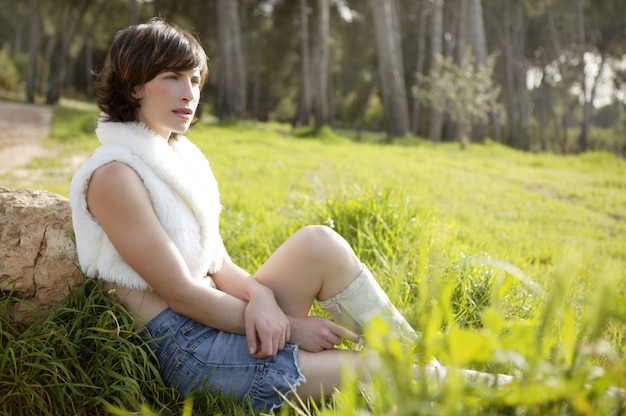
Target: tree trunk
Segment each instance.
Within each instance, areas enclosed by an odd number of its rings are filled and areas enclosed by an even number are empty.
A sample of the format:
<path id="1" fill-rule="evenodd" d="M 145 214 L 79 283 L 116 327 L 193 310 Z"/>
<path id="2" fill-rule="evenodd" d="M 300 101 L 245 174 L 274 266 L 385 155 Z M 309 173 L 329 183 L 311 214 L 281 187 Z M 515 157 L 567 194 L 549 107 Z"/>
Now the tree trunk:
<path id="1" fill-rule="evenodd" d="M 245 116 L 246 92 L 246 82 L 245 63 L 243 54 L 239 15 L 238 14 L 238 4 L 236 0 L 218 0 L 218 18 L 219 66 L 217 104 L 217 113 L 220 120 L 235 119 L 241 119 Z"/>
<path id="2" fill-rule="evenodd" d="M 442 42 L 443 36 L 443 0 L 434 0 L 434 4 L 432 16 L 431 49 L 432 61 L 433 70 L 436 70 L 436 61 L 435 57 L 442 54 L 443 48 Z M 441 134 L 443 117 L 440 111 L 432 107 L 430 117 L 429 138 L 435 142 L 439 142 L 441 138 Z"/>
<path id="3" fill-rule="evenodd" d="M 528 149 L 529 143 L 529 122 L 528 97 L 526 79 L 527 68 L 525 54 L 524 17 L 522 0 L 513 0 L 515 7 L 513 17 L 513 47 L 515 75 L 517 90 L 517 95 L 519 104 L 520 140 L 519 147 L 523 149 Z"/>
<path id="4" fill-rule="evenodd" d="M 329 13 L 330 5 L 329 0 L 317 0 L 317 20 L 315 40 L 314 69 L 312 78 L 314 87 L 312 96 L 313 100 L 313 109 L 315 117 L 315 128 L 317 129 L 328 124 L 328 88 L 329 66 L 328 67 L 329 57 L 328 41 L 329 31 Z"/>
<path id="5" fill-rule="evenodd" d="M 98 0 L 98 4 L 94 12 L 90 14 L 91 20 L 89 23 L 85 24 L 85 28 L 82 35 L 82 42 L 80 48 L 77 50 L 83 50 L 85 54 L 85 72 L 87 83 L 87 88 L 88 96 L 93 93 L 92 86 L 90 81 L 91 77 L 91 70 L 93 66 L 92 46 L 93 30 L 95 24 L 95 20 L 98 19 L 107 1 L 105 0 Z M 74 71 L 78 54 L 77 54 L 68 58 L 67 66 L 68 70 L 66 79 L 75 84 L 73 81 L 74 77 Z"/>
<path id="6" fill-rule="evenodd" d="M 307 0 L 300 0 L 300 13 L 301 17 L 300 22 L 301 52 L 301 86 L 298 110 L 295 125 L 308 126 L 310 119 L 312 98 L 311 85 L 311 64 L 310 47 L 309 30 L 308 7 Z"/>
<path id="7" fill-rule="evenodd" d="M 41 26 L 40 15 L 40 4 L 39 0 L 31 0 L 31 18 L 29 40 L 29 56 L 27 80 L 26 92 L 27 96 L 27 101 L 30 103 L 34 103 L 35 99 L 35 93 L 37 90 L 37 81 L 36 83 L 38 50 L 40 41 Z"/>
<path id="8" fill-rule="evenodd" d="M 91 81 L 92 74 L 91 71 L 94 66 L 93 55 L 93 33 L 90 31 L 87 35 L 88 37 L 85 43 L 85 77 L 87 81 L 86 84 L 86 97 L 90 100 L 94 97 L 94 93 L 93 84 Z"/>
<path id="9" fill-rule="evenodd" d="M 423 74 L 425 57 L 426 33 L 427 18 L 428 10 L 426 6 L 422 5 L 419 17 L 418 37 L 417 41 L 418 47 L 416 65 L 416 74 Z M 416 93 L 413 98 L 413 110 L 411 120 L 411 134 L 417 135 L 420 123 L 420 118 L 421 102 L 419 97 Z M 418 91 L 421 87 L 421 78 L 416 77 L 415 87 Z"/>
<path id="10" fill-rule="evenodd" d="M 226 20 L 230 17 L 226 10 L 228 0 L 218 0 L 217 7 L 218 45 L 218 78 L 216 100 L 216 113 L 219 119 L 223 121 L 228 118 L 230 113 L 229 104 L 229 98 L 231 94 L 230 90 L 232 83 L 232 73 L 230 70 L 231 63 L 229 59 L 231 46 L 231 40 L 229 33 L 230 22 Z"/>
<path id="11" fill-rule="evenodd" d="M 357 101 L 363 102 L 361 109 L 358 114 L 356 141 L 359 142 L 361 141 L 361 136 L 367 110 L 367 106 L 371 96 L 374 92 L 376 85 L 372 80 L 367 88 L 365 98 Z"/>
<path id="12" fill-rule="evenodd" d="M 517 118 L 517 108 L 515 98 L 516 89 L 514 79 L 514 59 L 512 33 L 511 10 L 511 0 L 505 0 L 505 9 L 503 21 L 504 28 L 503 30 L 504 34 L 503 38 L 504 58 L 507 88 L 508 108 L 507 114 L 508 116 L 508 144 L 513 147 L 517 147 L 517 142 L 515 132 L 517 128 L 516 122 Z"/>
<path id="13" fill-rule="evenodd" d="M 327 94 L 326 92 L 327 100 L 327 123 L 331 128 L 334 126 L 335 122 L 336 107 L 334 91 L 335 91 L 334 77 L 332 76 L 331 69 L 333 65 L 331 59 L 332 57 L 329 53 L 328 67 L 327 74 L 328 72 L 327 83 Z"/>
<path id="14" fill-rule="evenodd" d="M 585 96 L 585 99 L 583 107 L 583 118 L 581 124 L 581 130 L 578 142 L 579 151 L 582 152 L 586 151 L 588 147 L 588 139 L 593 109 L 593 103 L 596 93 L 599 79 L 604 69 L 606 60 L 604 52 L 600 52 L 600 63 L 598 67 L 598 71 L 595 75 L 589 96 Z"/>
<path id="15" fill-rule="evenodd" d="M 24 34 L 24 30 L 25 22 L 26 18 L 25 13 L 19 13 L 15 18 L 17 21 L 15 31 L 14 43 L 11 49 L 11 53 L 13 58 L 17 57 L 22 51 L 22 46 Z"/>
<path id="16" fill-rule="evenodd" d="M 584 9 L 584 0 L 577 0 L 578 36 L 582 66 L 582 91 L 584 100 L 583 107 L 583 112 L 581 124 L 581 129 L 578 140 L 578 150 L 582 152 L 586 151 L 588 147 L 588 138 L 593 108 L 593 102 L 595 95 L 599 78 L 604 68 L 605 60 L 605 54 L 601 52 L 600 57 L 601 61 L 590 92 L 586 72 L 586 64 L 585 60 L 586 44 L 585 25 L 583 9 Z"/>
<path id="17" fill-rule="evenodd" d="M 586 73 L 586 63 L 585 58 L 586 46 L 584 20 L 583 7 L 584 9 L 584 0 L 576 0 L 577 20 L 578 46 L 581 63 L 581 80 L 583 100 L 583 104 L 582 108 L 583 112 L 581 124 L 581 129 L 578 140 L 578 150 L 582 152 L 586 150 L 588 139 L 589 122 L 591 114 L 591 102 L 590 104 L 588 95 L 589 95 L 587 78 Z"/>
<path id="18" fill-rule="evenodd" d="M 234 103 L 234 114 L 236 118 L 241 119 L 245 117 L 246 109 L 247 86 L 246 71 L 246 64 L 243 46 L 242 34 L 240 26 L 240 21 L 238 11 L 238 5 L 236 1 L 231 0 L 229 10 L 231 14 L 231 22 L 233 22 L 231 29 L 231 35 L 233 39 L 233 46 L 232 53 L 234 76 L 234 83 L 232 91 L 234 95 L 233 99 Z"/>
<path id="19" fill-rule="evenodd" d="M 465 59 L 467 39 L 467 33 L 468 27 L 467 23 L 468 5 L 468 0 L 460 0 L 458 7 L 458 28 L 456 56 L 456 60 L 459 66 L 463 66 L 468 64 Z M 471 128 L 471 120 L 467 119 L 466 115 L 463 111 L 459 111 L 457 115 L 455 130 L 455 140 L 459 142 L 464 147 L 469 139 L 469 135 Z"/>
<path id="20" fill-rule="evenodd" d="M 254 49 L 252 73 L 253 74 L 252 85 L 252 115 L 255 120 L 262 120 L 263 116 L 261 110 L 261 66 L 262 50 L 263 44 L 260 36 L 256 36 L 254 40 Z"/>
<path id="21" fill-rule="evenodd" d="M 52 82 L 51 88 L 48 89 L 46 96 L 46 104 L 56 104 L 60 98 L 62 92 L 65 86 L 66 77 L 68 69 L 69 60 L 71 59 L 69 51 L 70 47 L 79 27 L 81 24 L 93 0 L 83 0 L 78 15 L 73 22 L 66 22 L 69 26 L 69 30 L 65 30 L 67 27 L 64 22 L 59 22 L 62 35 L 62 46 L 58 58 L 58 63 L 51 80 Z M 66 16 L 70 17 L 69 12 Z"/>
<path id="22" fill-rule="evenodd" d="M 541 81 L 537 89 L 538 101 L 539 105 L 537 106 L 535 114 L 538 120 L 540 131 L 540 151 L 547 151 L 546 135 L 546 131 L 548 124 L 548 97 L 550 92 L 548 83 L 546 81 L 545 67 L 542 67 Z"/>
<path id="23" fill-rule="evenodd" d="M 39 80 L 38 84 L 39 90 L 39 94 L 42 95 L 47 94 L 47 90 L 52 87 L 50 87 L 51 81 L 48 80 L 48 75 L 50 71 L 51 63 L 54 51 L 59 35 L 56 29 L 55 32 L 48 40 L 45 49 L 39 76 Z"/>
<path id="24" fill-rule="evenodd" d="M 139 12 L 137 0 L 129 0 L 130 16 L 130 23 L 131 25 L 135 25 L 139 23 Z"/>
<path id="25" fill-rule="evenodd" d="M 487 65 L 488 53 L 487 40 L 483 15 L 482 0 L 470 0 L 470 6 L 471 36 L 471 42 L 476 60 L 476 67 Z M 493 139 L 501 143 L 501 128 L 498 114 L 492 112 L 489 116 L 492 126 Z M 482 122 L 472 128 L 477 139 L 482 139 L 488 135 L 487 126 Z M 491 108 L 496 108 L 495 102 L 492 102 Z"/>
<path id="26" fill-rule="evenodd" d="M 373 10 L 376 39 L 380 88 L 386 121 L 389 140 L 393 137 L 402 137 L 408 132 L 408 106 L 400 40 L 400 33 L 395 0 L 372 0 L 370 4 Z"/>
<path id="27" fill-rule="evenodd" d="M 545 1 L 546 11 L 546 15 L 548 22 L 548 26 L 552 43 L 556 53 L 556 62 L 561 79 L 560 85 L 561 87 L 560 92 L 562 103 L 562 112 L 560 125 L 561 137 L 561 153 L 567 153 L 568 136 L 568 118 L 570 109 L 569 108 L 569 87 L 565 81 L 565 70 L 564 66 L 561 62 L 562 50 L 559 35 L 554 20 L 551 4 L 549 1 Z"/>

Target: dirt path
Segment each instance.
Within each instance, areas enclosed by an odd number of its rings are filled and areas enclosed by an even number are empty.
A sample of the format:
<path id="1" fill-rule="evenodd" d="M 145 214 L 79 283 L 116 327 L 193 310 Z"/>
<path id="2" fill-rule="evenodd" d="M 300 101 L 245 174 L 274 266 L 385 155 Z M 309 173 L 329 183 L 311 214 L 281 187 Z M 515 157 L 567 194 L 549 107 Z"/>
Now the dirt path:
<path id="1" fill-rule="evenodd" d="M 49 132 L 53 111 L 53 106 L 28 104 L 0 101 L 0 175 L 16 169 L 26 164 L 35 157 L 47 155 L 48 150 L 42 145 L 42 140 Z"/>

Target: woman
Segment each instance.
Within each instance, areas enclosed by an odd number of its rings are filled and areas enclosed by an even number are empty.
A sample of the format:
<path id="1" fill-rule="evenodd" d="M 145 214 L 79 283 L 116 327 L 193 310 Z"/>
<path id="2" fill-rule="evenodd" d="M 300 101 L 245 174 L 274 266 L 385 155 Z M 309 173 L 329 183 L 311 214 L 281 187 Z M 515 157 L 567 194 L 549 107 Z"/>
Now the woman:
<path id="1" fill-rule="evenodd" d="M 384 313 L 397 330 L 413 338 L 414 333 L 343 238 L 330 229 L 322 226 L 305 227 L 293 235 L 269 257 L 253 276 L 232 262 L 222 242 L 218 227 L 220 204 L 217 184 L 206 159 L 196 147 L 182 135 L 192 123 L 207 74 L 207 59 L 199 42 L 186 31 L 156 18 L 145 24 L 128 27 L 117 34 L 95 84 L 102 113 L 96 132 L 102 144 L 72 178 L 70 197 L 80 266 L 86 275 L 104 280 L 109 290 L 135 315 L 145 337 L 152 341 L 164 381 L 185 395 L 202 388 L 234 397 L 241 402 L 249 400 L 255 411 L 270 411 L 282 404 L 281 394 L 288 395 L 294 387 L 300 397 L 318 399 L 340 385 L 343 362 L 367 368 L 369 359 L 354 351 L 334 348 L 345 339 L 358 343 L 360 326 L 373 315 Z M 308 314 L 315 299 L 323 306 L 338 323 Z"/>

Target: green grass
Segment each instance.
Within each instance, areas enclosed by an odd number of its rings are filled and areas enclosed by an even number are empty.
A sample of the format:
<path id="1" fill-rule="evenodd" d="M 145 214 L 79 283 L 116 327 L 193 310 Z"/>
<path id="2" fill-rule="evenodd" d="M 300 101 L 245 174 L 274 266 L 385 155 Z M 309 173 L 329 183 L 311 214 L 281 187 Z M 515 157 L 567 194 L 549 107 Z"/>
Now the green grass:
<path id="1" fill-rule="evenodd" d="M 594 153 L 568 157 L 518 152 L 490 142 L 460 150 L 457 144 L 433 144 L 417 139 L 406 140 L 411 145 L 358 144 L 327 129 L 319 140 L 306 131 L 291 132 L 286 126 L 248 123 L 196 126 L 189 136 L 206 154 L 219 181 L 223 203 L 222 234 L 232 258 L 252 272 L 292 231 L 311 223 L 331 225 L 348 240 L 360 257 L 371 267 L 396 304 L 423 335 L 413 351 L 405 351 L 397 344 L 372 345 L 381 351 L 386 368 L 363 393 L 353 382 L 309 414 L 382 414 L 595 415 L 618 414 L 615 401 L 606 398 L 608 386 L 626 386 L 626 162 L 607 153 Z M 118 412 L 207 413 L 244 414 L 242 409 L 207 397 L 195 398 L 192 412 L 176 402 L 174 394 L 160 385 L 148 356 L 137 369 L 138 351 L 130 345 L 137 340 L 130 320 L 121 309 L 104 302 L 110 313 L 88 314 L 90 321 L 76 321 L 61 312 L 23 334 L 3 320 L 0 356 L 0 405 L 16 414 L 59 414 L 57 403 L 73 402 L 61 414 L 105 414 L 104 402 L 116 406 Z M 70 154 L 85 155 L 98 144 L 90 133 L 96 113 L 93 109 L 58 107 L 49 144 L 52 154 L 50 160 L 32 165 L 39 179 L 26 185 L 66 194 L 71 171 L 65 169 Z M 516 374 L 520 379 L 507 389 L 469 388 L 454 380 L 442 385 L 411 382 L 408 362 L 418 356 L 436 356 L 447 365 Z M 120 372 L 129 393 L 124 395 L 83 369 L 82 362 L 123 363 Z M 81 347 L 82 334 L 94 332 L 116 347 L 102 350 Z M 108 300 L 94 288 L 79 293 L 80 310 Z M 42 363 L 62 361 L 54 375 L 37 373 L 50 365 L 30 366 L 32 360 Z M 51 387 L 29 380 L 17 386 L 17 374 L 22 379 L 47 380 Z M 59 376 L 68 379 L 76 372 L 75 382 L 58 384 Z M 284 414 L 298 414 L 297 410 L 286 408 Z M 372 332 L 383 333 L 384 329 L 374 325 Z M 8 175 L 2 182 L 16 186 Z M 16 345 L 34 344 L 31 350 Z M 81 355 L 69 351 L 80 346 Z"/>

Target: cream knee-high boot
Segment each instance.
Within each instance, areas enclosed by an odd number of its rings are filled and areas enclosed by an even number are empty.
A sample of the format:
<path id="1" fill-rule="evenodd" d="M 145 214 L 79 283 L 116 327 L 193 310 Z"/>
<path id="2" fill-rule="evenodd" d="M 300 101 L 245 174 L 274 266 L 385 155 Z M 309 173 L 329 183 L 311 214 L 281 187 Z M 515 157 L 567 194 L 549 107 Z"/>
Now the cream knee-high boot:
<path id="1" fill-rule="evenodd" d="M 404 340 L 415 342 L 418 338 L 415 331 L 395 307 L 373 276 L 369 269 L 364 265 L 358 276 L 342 291 L 329 299 L 317 301 L 330 314 L 332 318 L 340 324 L 362 336 L 362 328 L 365 324 L 376 316 L 380 316 L 390 324 L 394 332 Z"/>
<path id="2" fill-rule="evenodd" d="M 390 324 L 394 332 L 405 341 L 414 342 L 418 339 L 417 333 L 395 307 L 367 267 L 363 265 L 361 272 L 346 288 L 331 298 L 317 301 L 328 312 L 335 321 L 362 336 L 362 328 L 365 324 L 376 316 L 380 316 Z M 460 372 L 469 385 L 483 384 L 501 388 L 513 380 L 512 376 L 504 374 L 494 374 L 465 369 L 461 369 Z M 434 380 L 442 381 L 446 379 L 448 370 L 440 364 L 436 358 L 431 357 L 424 367 L 427 376 Z"/>

